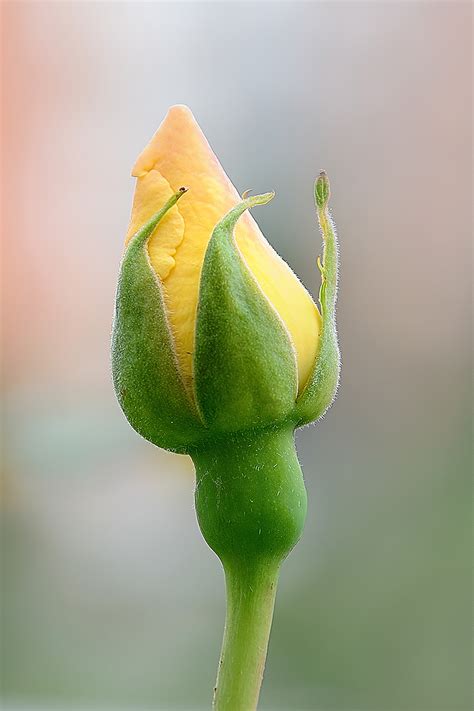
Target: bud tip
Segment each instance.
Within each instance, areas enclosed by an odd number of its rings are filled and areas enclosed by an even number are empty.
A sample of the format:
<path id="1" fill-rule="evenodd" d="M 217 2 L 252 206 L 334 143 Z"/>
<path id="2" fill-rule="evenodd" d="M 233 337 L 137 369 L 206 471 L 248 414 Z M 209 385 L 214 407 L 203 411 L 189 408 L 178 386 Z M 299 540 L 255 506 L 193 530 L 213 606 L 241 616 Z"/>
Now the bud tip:
<path id="1" fill-rule="evenodd" d="M 324 209 L 327 205 L 330 195 L 330 186 L 328 177 L 325 171 L 323 169 L 319 175 L 316 181 L 315 186 L 315 196 L 317 207 L 320 209 Z"/>

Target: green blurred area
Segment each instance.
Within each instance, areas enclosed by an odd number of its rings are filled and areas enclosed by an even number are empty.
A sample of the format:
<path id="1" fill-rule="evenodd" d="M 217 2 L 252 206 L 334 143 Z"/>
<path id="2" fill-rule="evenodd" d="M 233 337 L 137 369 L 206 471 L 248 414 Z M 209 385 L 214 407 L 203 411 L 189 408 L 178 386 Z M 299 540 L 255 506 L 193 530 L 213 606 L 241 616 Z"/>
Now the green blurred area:
<path id="1" fill-rule="evenodd" d="M 331 176 L 333 211 L 340 233 L 342 267 L 338 319 L 344 369 L 337 402 L 321 423 L 298 432 L 297 441 L 310 497 L 306 533 L 283 567 L 261 701 L 261 711 L 466 711 L 472 707 L 471 521 L 470 278 L 470 5 L 466 3 L 314 3 L 11 3 L 4 7 L 4 53 L 9 101 L 4 108 L 6 145 L 4 165 L 5 228 L 4 401 L 6 446 L 2 522 L 2 690 L 5 709 L 206 709 L 213 688 L 224 618 L 224 585 L 219 563 L 200 537 L 193 508 L 194 473 L 189 459 L 157 450 L 130 430 L 115 401 L 109 375 L 108 350 L 115 282 L 134 184 L 126 178 L 135 157 L 173 103 L 188 103 L 238 189 L 277 190 L 277 199 L 255 216 L 268 239 L 316 296 L 319 276 L 315 263 L 320 247 L 312 204 L 312 181 L 323 166 Z"/>

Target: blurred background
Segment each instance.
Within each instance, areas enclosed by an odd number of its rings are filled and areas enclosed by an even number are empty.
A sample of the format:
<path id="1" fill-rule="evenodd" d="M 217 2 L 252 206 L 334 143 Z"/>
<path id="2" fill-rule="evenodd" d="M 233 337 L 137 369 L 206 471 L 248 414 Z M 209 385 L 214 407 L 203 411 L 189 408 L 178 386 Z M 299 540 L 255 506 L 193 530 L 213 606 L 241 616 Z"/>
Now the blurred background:
<path id="1" fill-rule="evenodd" d="M 3 384 L 5 433 L 1 596 L 3 612 L 2 698 L 5 709 L 84 710 L 207 709 L 214 681 L 224 621 L 224 583 L 219 562 L 200 537 L 193 508 L 194 473 L 190 459 L 158 450 L 131 431 L 114 398 L 109 369 L 109 341 L 116 279 L 134 186 L 129 169 L 172 103 L 188 103 L 238 190 L 277 191 L 275 202 L 255 215 L 266 236 L 317 297 L 319 277 L 315 262 L 321 248 L 312 201 L 312 181 L 322 167 L 330 174 L 342 259 L 338 322 L 344 365 L 339 396 L 329 415 L 316 427 L 299 431 L 297 441 L 309 493 L 309 513 L 304 537 L 283 567 L 260 709 L 266 711 L 467 711 L 471 706 L 470 358 L 471 6 L 469 2 L 292 2 L 232 3 L 3 2 Z"/>

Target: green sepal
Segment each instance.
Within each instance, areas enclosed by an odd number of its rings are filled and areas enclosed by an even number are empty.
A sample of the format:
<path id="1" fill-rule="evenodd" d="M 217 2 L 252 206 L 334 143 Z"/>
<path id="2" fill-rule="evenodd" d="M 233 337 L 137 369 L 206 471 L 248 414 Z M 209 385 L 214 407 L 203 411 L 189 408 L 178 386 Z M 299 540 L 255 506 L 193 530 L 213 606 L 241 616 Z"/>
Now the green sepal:
<path id="1" fill-rule="evenodd" d="M 324 241 L 323 264 L 318 258 L 318 264 L 321 274 L 321 286 L 319 296 L 322 320 L 322 325 L 314 367 L 306 384 L 297 401 L 295 409 L 298 427 L 322 417 L 333 401 L 337 390 L 340 370 L 340 355 L 337 338 L 335 315 L 335 309 L 337 294 L 338 266 L 338 256 L 336 232 L 328 207 L 330 194 L 329 181 L 326 174 L 322 171 L 315 184 L 315 200 L 319 224 Z"/>
<path id="2" fill-rule="evenodd" d="M 219 433 L 246 430 L 284 421 L 293 410 L 297 392 L 297 368 L 295 352 L 284 324 L 262 291 L 246 264 L 236 244 L 233 234 L 235 224 L 244 211 L 256 205 L 265 204 L 273 197 L 273 192 L 263 195 L 247 198 L 229 212 L 215 228 L 206 251 L 201 277 L 196 326 L 194 366 L 196 400 L 203 420 L 211 432 Z"/>
<path id="3" fill-rule="evenodd" d="M 115 391 L 123 412 L 134 429 L 146 439 L 158 446 L 177 452 L 185 452 L 203 437 L 204 429 L 197 412 L 187 393 L 179 372 L 160 282 L 149 260 L 147 245 L 149 239 L 159 222 L 184 193 L 184 188 L 171 198 L 130 241 L 122 260 L 116 297 L 112 339 L 112 371 Z"/>

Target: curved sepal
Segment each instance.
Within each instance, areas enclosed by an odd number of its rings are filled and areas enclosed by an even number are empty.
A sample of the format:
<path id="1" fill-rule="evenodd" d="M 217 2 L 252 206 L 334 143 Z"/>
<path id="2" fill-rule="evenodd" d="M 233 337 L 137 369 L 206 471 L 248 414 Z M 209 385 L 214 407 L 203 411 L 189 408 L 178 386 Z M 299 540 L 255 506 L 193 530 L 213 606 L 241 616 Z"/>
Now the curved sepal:
<path id="1" fill-rule="evenodd" d="M 332 403 L 338 386 L 340 367 L 340 354 L 337 339 L 335 312 L 337 293 L 338 267 L 338 256 L 336 230 L 328 209 L 328 203 L 330 195 L 329 181 L 327 175 L 323 171 L 315 183 L 315 197 L 318 219 L 324 242 L 323 263 L 318 259 L 318 264 L 321 274 L 321 284 L 319 299 L 321 307 L 322 325 L 314 368 L 296 404 L 297 426 L 305 424 L 321 417 Z"/>
<path id="2" fill-rule="evenodd" d="M 256 205 L 265 204 L 273 197 L 273 192 L 245 199 L 229 212 L 215 228 L 206 252 L 201 277 L 196 327 L 194 366 L 196 401 L 205 424 L 215 432 L 229 432 L 263 426 L 285 420 L 293 410 L 297 392 L 297 369 L 295 352 L 283 322 L 260 288 L 245 262 L 234 239 L 233 228 L 244 211 Z"/>
<path id="3" fill-rule="evenodd" d="M 112 369 L 115 391 L 123 412 L 134 429 L 145 438 L 158 446 L 178 452 L 187 451 L 188 446 L 199 440 L 204 429 L 186 391 L 179 373 L 160 283 L 149 261 L 147 243 L 158 223 L 184 193 L 186 189 L 181 189 L 166 204 L 131 240 L 124 255 L 121 266 L 116 297 L 112 339 Z"/>

